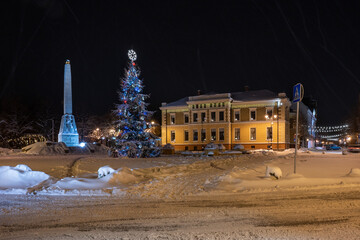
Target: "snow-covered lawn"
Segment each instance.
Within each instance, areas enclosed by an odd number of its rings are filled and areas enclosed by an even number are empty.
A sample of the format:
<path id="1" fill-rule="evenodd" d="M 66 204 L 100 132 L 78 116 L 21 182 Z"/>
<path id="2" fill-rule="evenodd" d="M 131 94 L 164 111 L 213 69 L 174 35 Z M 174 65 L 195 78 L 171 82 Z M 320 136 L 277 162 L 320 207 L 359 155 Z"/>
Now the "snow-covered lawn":
<path id="1" fill-rule="evenodd" d="M 282 188 L 290 189 L 312 187 L 331 187 L 337 184 L 360 184 L 360 154 L 340 155 L 336 153 L 308 152 L 300 151 L 297 160 L 297 173 L 293 174 L 294 164 L 293 151 L 277 152 L 258 151 L 252 154 L 206 157 L 187 157 L 174 155 L 151 159 L 112 158 L 105 156 L 78 155 L 58 156 L 37 156 L 15 155 L 0 158 L 0 193 L 4 194 L 9 193 L 19 193 L 18 189 L 23 189 L 25 193 L 50 194 L 101 194 L 124 194 L 141 197 L 168 198 L 176 199 L 187 195 L 247 191 L 267 191 Z M 17 164 L 24 164 L 34 171 L 25 171 L 14 168 Z M 282 176 L 278 177 L 273 173 L 266 173 L 267 169 L 279 171 Z M 106 174 L 104 169 L 111 171 Z"/>
<path id="2" fill-rule="evenodd" d="M 153 159 L 112 158 L 98 155 L 39 156 L 17 155 L 0 156 L 0 239 L 63 239 L 67 238 L 84 239 L 98 238 L 105 239 L 276 239 L 357 239 L 360 233 L 360 212 L 360 154 L 341 155 L 337 153 L 307 152 L 300 151 L 297 160 L 297 174 L 293 173 L 294 160 L 292 151 L 278 152 L 258 151 L 252 154 L 206 157 L 164 156 Z M 15 167 L 19 164 L 27 165 L 30 169 L 23 166 Z"/>

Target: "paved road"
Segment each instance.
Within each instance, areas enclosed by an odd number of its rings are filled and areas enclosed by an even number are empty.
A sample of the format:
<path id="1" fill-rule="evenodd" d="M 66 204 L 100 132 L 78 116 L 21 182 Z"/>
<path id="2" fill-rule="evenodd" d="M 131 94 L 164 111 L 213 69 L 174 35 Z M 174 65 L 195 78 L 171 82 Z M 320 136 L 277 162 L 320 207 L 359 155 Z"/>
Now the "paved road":
<path id="1" fill-rule="evenodd" d="M 352 187 L 333 186 L 334 188 L 305 190 L 276 190 L 265 193 L 241 193 L 221 195 L 206 195 L 194 197 L 189 197 L 180 201 L 125 199 L 111 196 L 105 197 L 36 196 L 2 195 L 0 199 L 0 239 L 313 239 L 359 239 L 360 233 L 360 193 L 358 188 Z"/>

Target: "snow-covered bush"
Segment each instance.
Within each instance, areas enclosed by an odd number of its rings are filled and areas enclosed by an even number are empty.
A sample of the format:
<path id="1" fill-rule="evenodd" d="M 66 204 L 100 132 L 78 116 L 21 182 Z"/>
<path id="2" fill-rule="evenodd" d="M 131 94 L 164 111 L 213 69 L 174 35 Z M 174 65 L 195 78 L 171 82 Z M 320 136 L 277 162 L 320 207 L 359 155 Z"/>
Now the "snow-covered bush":
<path id="1" fill-rule="evenodd" d="M 162 147 L 162 153 L 165 154 L 173 154 L 175 153 L 175 149 L 174 146 L 169 143 L 165 145 Z"/>
<path id="2" fill-rule="evenodd" d="M 204 149 L 207 150 L 213 150 L 218 149 L 218 145 L 214 143 L 210 143 L 206 145 Z"/>
<path id="3" fill-rule="evenodd" d="M 226 150 L 225 146 L 222 144 L 218 144 L 218 148 L 221 152 L 222 151 Z"/>
<path id="4" fill-rule="evenodd" d="M 236 144 L 233 148 L 233 150 L 239 151 L 243 151 L 245 149 L 243 145 L 239 144 Z"/>
<path id="5" fill-rule="evenodd" d="M 265 176 L 268 177 L 272 176 L 276 178 L 276 179 L 280 179 L 282 176 L 282 172 L 280 168 L 278 167 L 272 167 L 266 166 L 266 171 Z"/>
<path id="6" fill-rule="evenodd" d="M 116 171 L 112 168 L 108 166 L 102 166 L 104 167 L 100 167 L 98 170 L 98 178 L 101 178 L 106 176 L 115 172 Z"/>
<path id="7" fill-rule="evenodd" d="M 214 156 L 214 152 L 210 151 L 206 154 L 209 156 Z"/>
<path id="8" fill-rule="evenodd" d="M 22 164 L 18 164 L 15 168 L 19 169 L 26 172 L 28 171 L 32 171 L 32 169 L 26 165 Z"/>

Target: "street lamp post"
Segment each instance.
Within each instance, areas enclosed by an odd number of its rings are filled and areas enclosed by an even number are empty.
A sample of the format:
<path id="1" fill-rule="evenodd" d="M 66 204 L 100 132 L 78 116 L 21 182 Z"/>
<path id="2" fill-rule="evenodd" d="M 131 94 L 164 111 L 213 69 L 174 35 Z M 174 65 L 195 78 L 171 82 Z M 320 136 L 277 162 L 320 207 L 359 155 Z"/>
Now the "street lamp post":
<path id="1" fill-rule="evenodd" d="M 206 117 L 204 117 L 204 120 L 201 116 L 201 136 L 200 134 L 202 143 L 204 143 L 204 139 L 206 142 L 206 128 L 205 130 L 205 134 L 204 138 L 202 137 L 203 131 L 203 123 L 206 122 Z"/>
<path id="2" fill-rule="evenodd" d="M 274 115 L 270 117 L 268 116 L 270 115 L 266 114 L 265 117 L 267 120 L 271 120 L 271 134 L 270 139 L 267 135 L 268 145 L 268 149 L 269 147 L 269 140 L 271 140 L 271 148 L 272 150 L 273 140 L 273 119 L 278 119 L 277 116 L 278 115 Z M 278 149 L 278 135 L 277 137 L 277 151 Z M 277 126 L 277 131 L 278 129 L 278 124 Z"/>

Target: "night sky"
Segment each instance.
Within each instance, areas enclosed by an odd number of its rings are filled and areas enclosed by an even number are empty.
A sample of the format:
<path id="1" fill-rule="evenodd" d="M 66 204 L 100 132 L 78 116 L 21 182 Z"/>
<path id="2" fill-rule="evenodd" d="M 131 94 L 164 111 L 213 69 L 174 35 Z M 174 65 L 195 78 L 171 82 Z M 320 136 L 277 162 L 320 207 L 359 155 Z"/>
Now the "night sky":
<path id="1" fill-rule="evenodd" d="M 360 1 L 336 1 L 332 0 L 316 1 L 211 1 L 168 1 L 164 3 L 152 1 L 114 1 L 26 0 L 2 1 L 1 11 L 0 102 L 16 99 L 29 108 L 48 107 L 62 115 L 63 81 L 64 60 L 70 59 L 72 68 L 73 110 L 75 115 L 84 113 L 102 115 L 110 112 L 118 101 L 117 96 L 120 80 L 128 63 L 127 50 L 133 48 L 138 54 L 137 64 L 141 67 L 141 77 L 144 81 L 146 93 L 151 93 L 149 109 L 157 110 L 163 102 L 171 102 L 186 96 L 196 95 L 198 88 L 204 92 L 228 92 L 243 91 L 246 84 L 252 90 L 267 89 L 277 92 L 285 92 L 292 99 L 292 86 L 298 82 L 304 83 L 305 95 L 317 100 L 319 122 L 323 124 L 339 124 L 350 115 L 357 102 L 360 86 Z"/>

